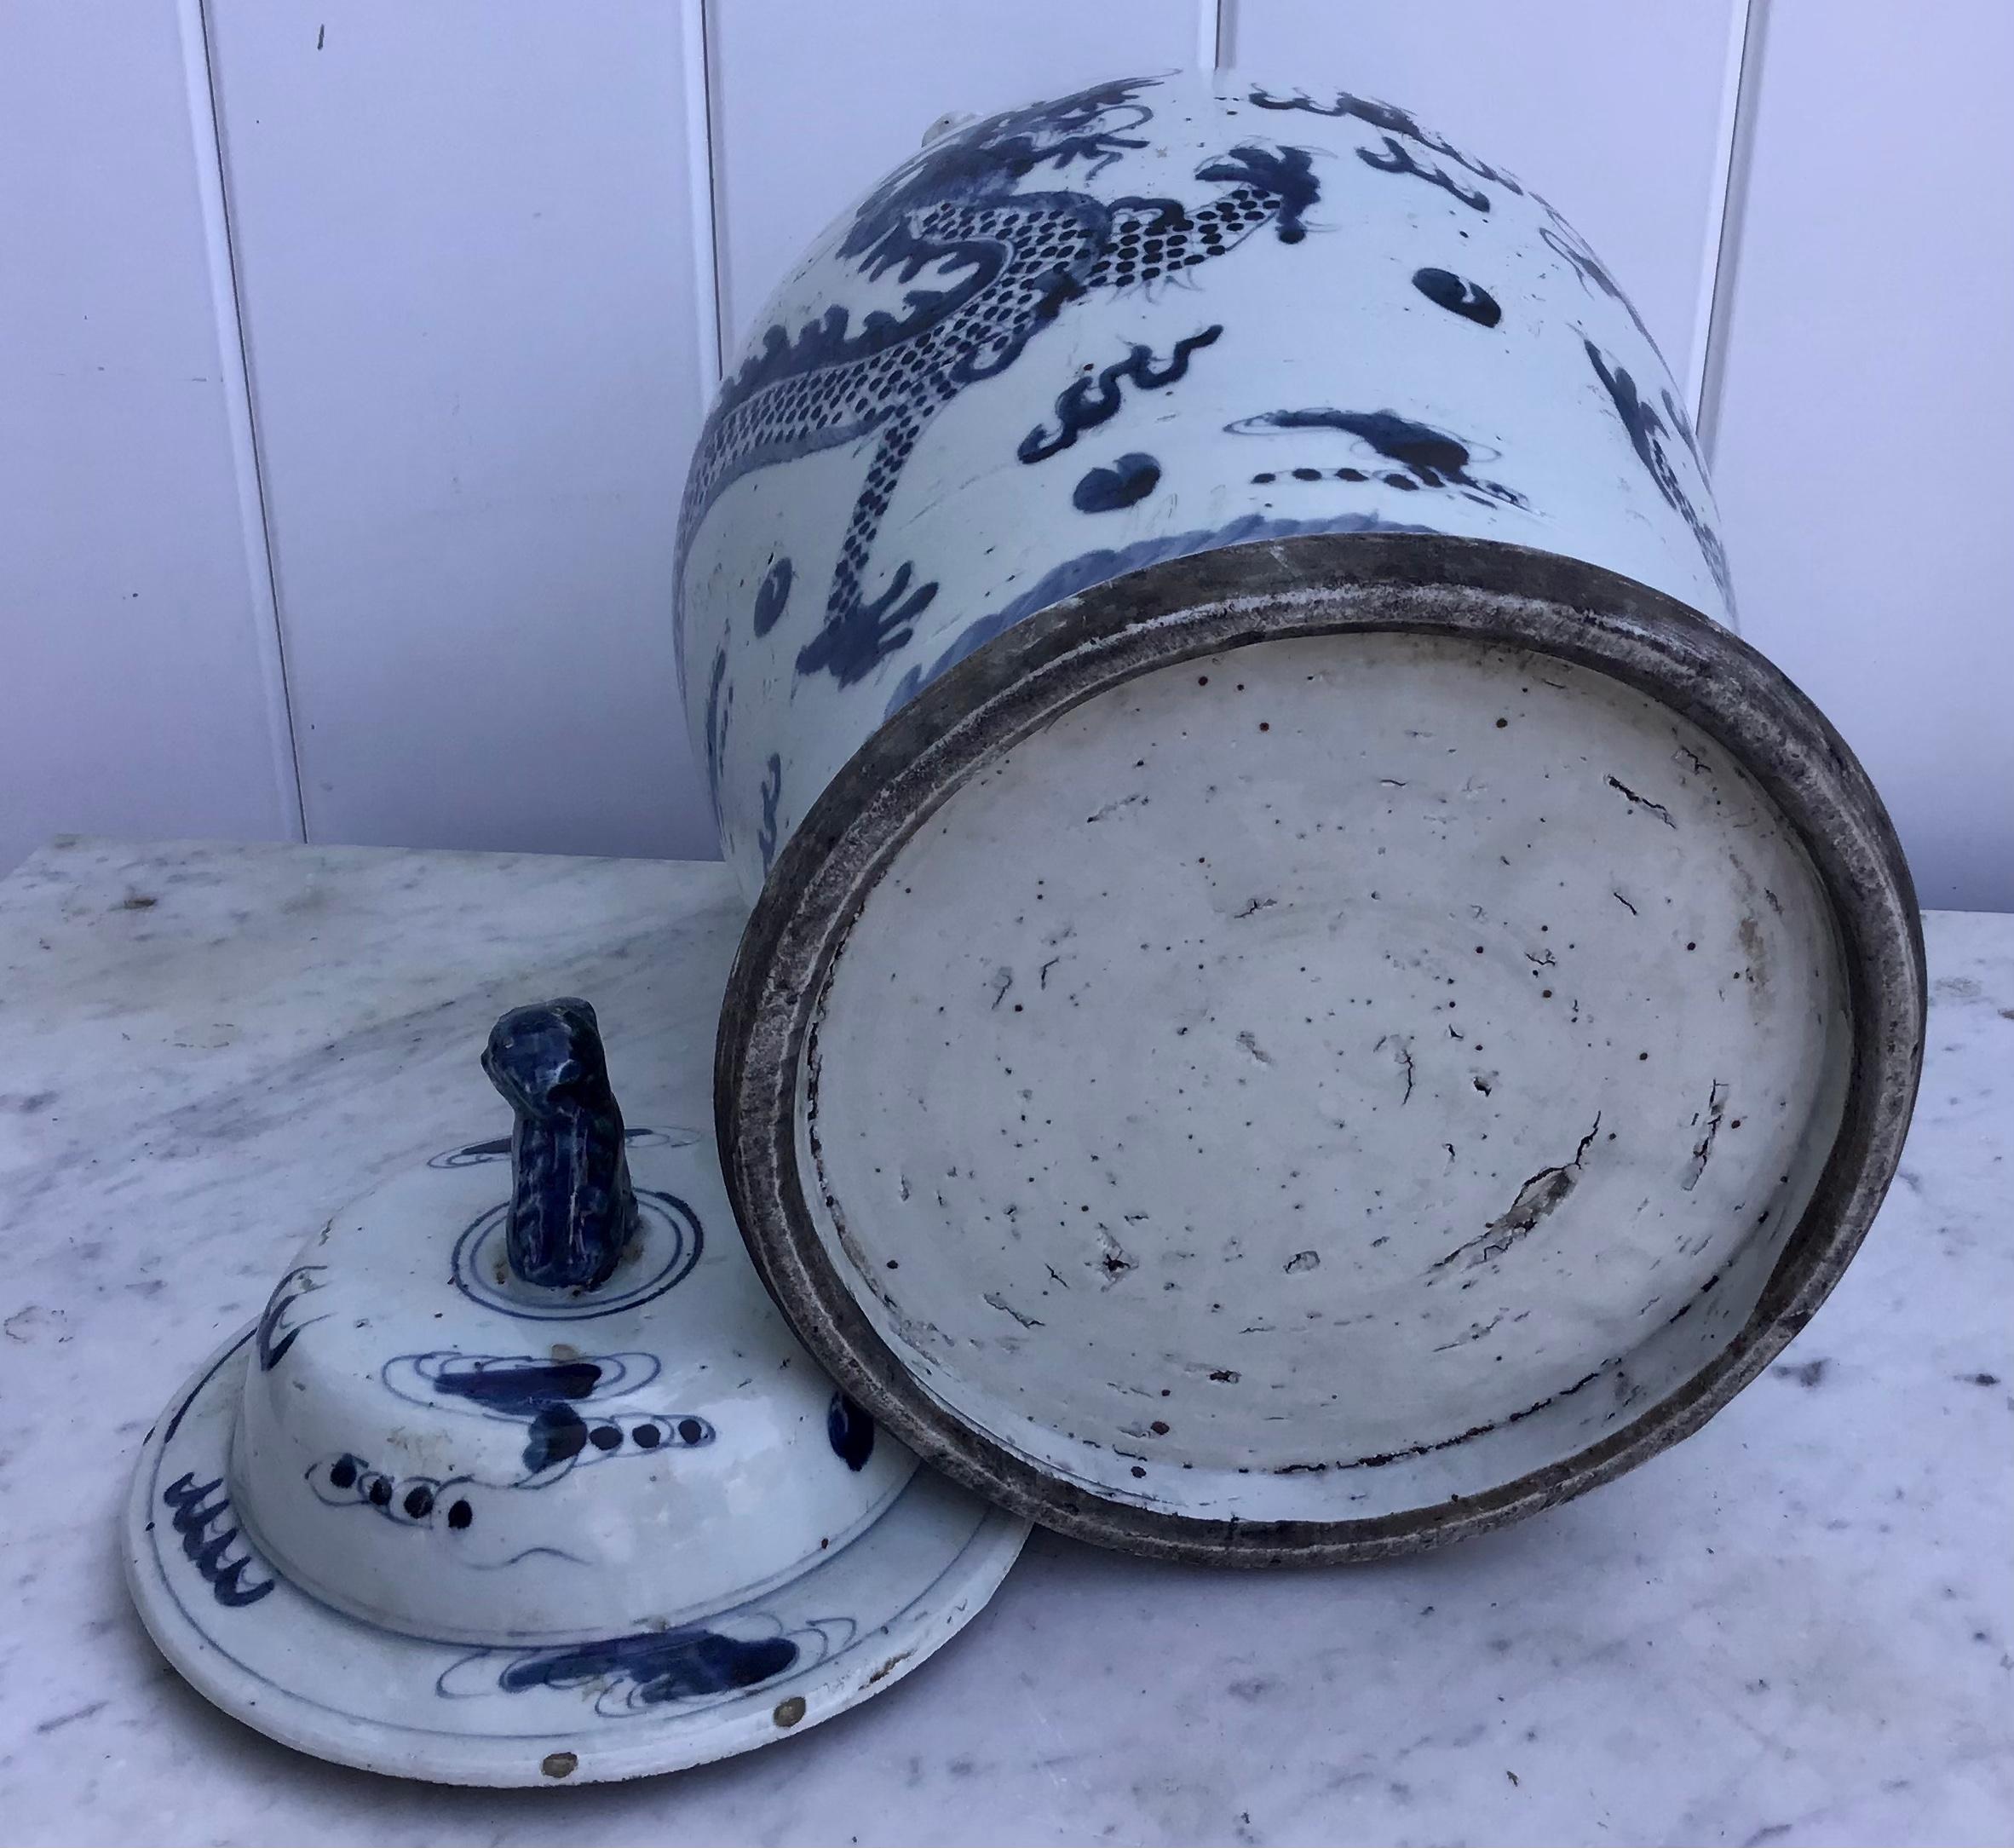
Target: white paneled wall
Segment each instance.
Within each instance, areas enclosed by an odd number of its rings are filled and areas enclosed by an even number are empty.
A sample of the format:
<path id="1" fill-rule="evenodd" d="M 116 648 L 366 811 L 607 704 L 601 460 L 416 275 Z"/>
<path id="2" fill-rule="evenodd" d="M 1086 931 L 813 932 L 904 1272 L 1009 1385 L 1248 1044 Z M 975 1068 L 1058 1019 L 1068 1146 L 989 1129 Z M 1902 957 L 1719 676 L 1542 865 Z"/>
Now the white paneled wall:
<path id="1" fill-rule="evenodd" d="M 1772 0 L 1755 49 L 1744 199 L 1729 268 L 1710 420 L 1726 542 L 1746 614 L 1746 634 L 1805 687 L 1859 751 L 1895 815 L 1925 904 L 2014 910 L 2014 505 L 2000 454 L 2014 427 L 2014 131 L 2007 92 L 2014 70 L 2014 9 L 2003 0 L 1897 8 L 1881 0 Z"/>
<path id="2" fill-rule="evenodd" d="M 982 112 L 1113 76 L 1217 60 L 1280 86 L 1344 87 L 1401 101 L 1551 197 L 1613 263 L 1705 413 L 1750 636 L 1804 682 L 1870 761 L 1932 901 L 2014 906 L 2013 527 L 1982 451 L 2014 416 L 2014 160 L 1996 112 L 2014 37 L 2000 0 L 1897 9 L 1868 0 L 21 0 L 0 13 L 0 871 L 51 832 L 83 830 L 660 855 L 711 850 L 671 676 L 671 553 L 681 477 L 713 379 L 801 247 L 944 112 Z"/>
<path id="3" fill-rule="evenodd" d="M 59 830 L 287 838 L 299 826 L 224 228 L 201 34 L 193 6 L 65 0 L 0 8 L 0 872 Z"/>
<path id="4" fill-rule="evenodd" d="M 676 499 L 703 406 L 702 325 L 711 333 L 711 278 L 700 279 L 689 153 L 704 100 L 678 9 L 657 0 L 210 0 L 210 32 L 239 287 L 308 826 L 317 840 L 694 855 L 713 850 L 674 691 L 670 589 Z"/>

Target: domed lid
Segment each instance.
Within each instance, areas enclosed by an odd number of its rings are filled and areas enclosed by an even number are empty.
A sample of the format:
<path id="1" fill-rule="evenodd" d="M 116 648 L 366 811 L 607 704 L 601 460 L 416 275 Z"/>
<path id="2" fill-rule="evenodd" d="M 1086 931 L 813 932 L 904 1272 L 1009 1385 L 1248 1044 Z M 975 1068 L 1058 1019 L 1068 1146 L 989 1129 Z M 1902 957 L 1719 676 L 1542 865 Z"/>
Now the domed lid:
<path id="1" fill-rule="evenodd" d="M 228 1459 L 231 1501 L 249 1539 L 281 1575 L 338 1610 L 406 1636 L 481 1644 L 570 1643 L 678 1626 L 739 1603 L 799 1574 L 867 1528 L 909 1482 L 916 1460 L 834 1390 L 753 1281 L 739 1249 L 706 1250 L 701 1225 L 728 1226 L 712 1143 L 695 1131 L 626 1128 L 610 1089 L 593 1009 L 571 998 L 512 1010 L 498 1022 L 481 1062 L 516 1114 L 511 1135 L 448 1150 L 338 1212 L 305 1244 L 262 1315 Z"/>

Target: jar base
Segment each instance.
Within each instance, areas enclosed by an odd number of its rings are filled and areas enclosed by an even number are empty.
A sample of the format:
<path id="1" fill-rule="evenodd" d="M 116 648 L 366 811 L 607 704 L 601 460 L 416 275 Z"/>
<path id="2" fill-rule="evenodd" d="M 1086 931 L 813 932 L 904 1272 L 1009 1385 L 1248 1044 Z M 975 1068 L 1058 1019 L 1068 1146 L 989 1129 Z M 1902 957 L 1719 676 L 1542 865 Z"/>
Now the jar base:
<path id="1" fill-rule="evenodd" d="M 1775 670 L 1693 612 L 1591 567 L 1485 543 L 1355 536 L 1177 560 L 1044 613 L 930 689 L 894 727 L 939 722 L 934 742 L 871 743 L 794 840 L 752 922 L 722 1025 L 721 1105 L 731 1183 L 757 1264 L 819 1357 L 923 1454 L 1020 1511 L 1096 1540 L 1190 1557 L 1340 1557 L 1420 1545 L 1559 1500 L 1683 1434 L 1760 1367 L 1829 1287 L 1887 1184 L 1913 1086 L 1914 909 L 1885 816 L 1819 718 Z"/>

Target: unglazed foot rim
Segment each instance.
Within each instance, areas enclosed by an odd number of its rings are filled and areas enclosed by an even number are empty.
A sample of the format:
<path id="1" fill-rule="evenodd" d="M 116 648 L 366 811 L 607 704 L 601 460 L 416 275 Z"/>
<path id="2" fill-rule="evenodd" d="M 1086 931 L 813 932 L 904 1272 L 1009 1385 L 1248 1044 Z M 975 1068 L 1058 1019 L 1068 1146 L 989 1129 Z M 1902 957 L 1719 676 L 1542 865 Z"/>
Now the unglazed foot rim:
<path id="1" fill-rule="evenodd" d="M 1502 1526 L 1610 1479 L 1697 1429 L 1767 1365 L 1821 1304 L 1864 1235 L 1897 1164 L 1920 1067 L 1925 978 L 1913 889 L 1888 817 L 1855 758 L 1810 700 L 1752 648 L 1679 602 L 1616 574 L 1564 557 L 1489 541 L 1424 535 L 1328 534 L 1234 547 L 1151 566 L 1026 619 L 951 671 L 881 728 L 826 790 L 779 859 L 745 934 L 729 983 L 716 1052 L 716 1107 L 729 1191 L 757 1269 L 808 1346 L 848 1392 L 926 1460 L 1007 1508 L 1085 1540 L 1152 1556 L 1252 1564 L 1366 1560 Z M 1836 927 L 1850 1018 L 1844 1111 L 1829 1156 L 1754 1305 L 1734 1335 L 1690 1379 L 1583 1449 L 1483 1490 L 1363 1518 L 1310 1520 L 1202 1517 L 1139 1505 L 1040 1466 L 943 1406 L 872 1325 L 824 1247 L 800 1175 L 799 1084 L 806 1044 L 836 957 L 878 878 L 918 828 L 973 773 L 1087 700 L 1154 670 L 1266 641 L 1378 633 L 1453 638 L 1560 658 L 1647 694 L 1718 743 L 1782 815 L 1808 857 Z"/>

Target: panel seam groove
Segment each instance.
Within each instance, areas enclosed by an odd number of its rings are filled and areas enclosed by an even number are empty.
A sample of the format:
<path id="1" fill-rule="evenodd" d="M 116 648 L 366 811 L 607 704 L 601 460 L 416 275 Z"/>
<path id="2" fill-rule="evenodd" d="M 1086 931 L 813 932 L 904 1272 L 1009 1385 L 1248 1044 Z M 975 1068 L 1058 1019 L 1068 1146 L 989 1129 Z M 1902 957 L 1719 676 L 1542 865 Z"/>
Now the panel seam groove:
<path id="1" fill-rule="evenodd" d="M 204 187 L 211 245 L 213 297 L 217 313 L 229 412 L 245 548 L 256 596 L 263 590 L 262 629 L 270 640 L 270 652 L 260 649 L 268 681 L 268 724 L 283 802 L 290 795 L 295 838 L 304 843 L 309 839 L 299 734 L 284 624 L 278 568 L 233 212 L 225 124 L 214 55 L 209 0 L 181 0 L 183 44 L 194 135 L 199 152 L 214 163 L 215 193 Z M 280 723 L 273 723 L 275 702 Z"/>
<path id="2" fill-rule="evenodd" d="M 1687 394 L 1703 454 L 1712 462 L 1715 451 L 1728 327 L 1737 277 L 1759 84 L 1762 48 L 1768 0 L 1741 0 L 1731 32 L 1718 148 Z"/>
<path id="3" fill-rule="evenodd" d="M 710 402 L 723 373 L 728 329 L 727 279 L 715 114 L 711 0 L 688 0 L 684 9 L 688 161 L 697 284 L 702 412 Z"/>

